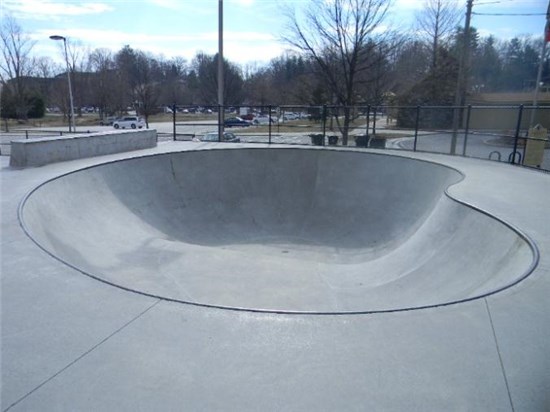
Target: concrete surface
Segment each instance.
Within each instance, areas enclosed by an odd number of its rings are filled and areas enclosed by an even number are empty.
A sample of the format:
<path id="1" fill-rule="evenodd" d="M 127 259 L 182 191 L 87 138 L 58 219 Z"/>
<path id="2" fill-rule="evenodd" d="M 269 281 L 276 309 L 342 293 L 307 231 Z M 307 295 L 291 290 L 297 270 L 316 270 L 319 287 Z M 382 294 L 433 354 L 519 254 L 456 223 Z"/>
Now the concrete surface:
<path id="1" fill-rule="evenodd" d="M 208 305 L 276 311 L 349 312 L 392 310 L 434 305 L 485 295 L 529 274 L 536 257 L 529 243 L 506 225 L 445 195 L 446 188 L 462 178 L 457 171 L 432 163 L 385 155 L 338 151 L 306 150 L 302 148 L 272 149 L 255 148 L 176 153 L 115 162 L 60 177 L 36 189 L 23 203 L 20 217 L 28 234 L 49 253 L 93 277 L 156 297 Z"/>
<path id="2" fill-rule="evenodd" d="M 175 142 L 144 151 L 17 170 L 8 167 L 6 157 L 2 160 L 2 410 L 435 410 L 506 410 L 545 411 L 550 407 L 550 301 L 550 228 L 545 219 L 550 198 L 550 175 L 485 161 L 425 154 L 399 153 L 399 157 L 344 153 L 322 149 L 302 149 L 303 153 L 281 150 L 274 164 L 259 156 L 247 164 L 246 150 L 222 156 L 226 151 L 173 154 L 115 163 L 71 173 L 82 168 L 118 159 L 183 150 L 229 148 L 233 145 Z M 140 259 L 133 248 L 157 235 L 156 245 L 164 253 L 159 268 L 165 271 L 168 252 L 182 253 L 182 248 L 210 248 L 234 263 L 239 252 L 255 270 L 263 266 L 249 257 L 251 246 L 234 234 L 266 215 L 248 215 L 256 210 L 245 189 L 238 193 L 252 204 L 232 205 L 234 210 L 247 210 L 247 214 L 231 213 L 232 221 L 210 220 L 197 206 L 216 193 L 225 195 L 221 199 L 211 198 L 207 211 L 217 203 L 225 205 L 248 173 L 225 176 L 199 184 L 201 163 L 186 169 L 187 162 L 229 159 L 265 177 L 265 184 L 253 188 L 269 194 L 269 187 L 294 195 L 292 200 L 278 199 L 264 211 L 269 217 L 278 207 L 293 206 L 291 216 L 280 216 L 283 222 L 262 228 L 283 233 L 304 218 L 301 234 L 308 234 L 298 242 L 294 235 L 252 251 L 259 261 L 288 254 L 302 245 L 289 268 L 326 265 L 326 277 L 339 268 L 343 275 L 346 257 L 367 272 L 368 264 L 390 256 L 381 268 L 392 269 L 391 260 L 406 262 L 424 248 L 413 249 L 414 240 L 447 252 L 444 261 L 426 257 L 428 271 L 422 272 L 420 262 L 410 262 L 423 282 L 414 277 L 385 296 L 406 297 L 405 291 L 439 300 L 437 290 L 461 282 L 444 277 L 451 268 L 458 277 L 462 265 L 465 281 L 488 262 L 486 275 L 501 274 L 492 258 L 502 245 L 518 245 L 517 251 L 500 256 L 505 276 L 488 288 L 472 285 L 474 294 L 516 282 L 537 261 L 529 242 L 540 251 L 540 259 L 528 277 L 497 293 L 442 307 L 386 313 L 316 315 L 228 310 L 184 304 L 129 292 L 86 276 L 43 251 L 23 232 L 18 220 L 18 208 L 25 196 L 45 181 L 72 173 L 47 183 L 31 194 L 21 212 L 27 230 L 47 249 L 65 259 L 76 257 L 70 264 L 88 270 L 100 268 L 115 281 L 141 287 L 147 272 L 138 272 Z M 343 230 L 354 239 L 343 252 L 333 246 L 347 237 L 341 233 L 321 245 L 311 242 L 337 222 L 328 213 L 341 182 L 352 182 L 356 201 L 373 194 L 357 189 L 367 183 L 380 190 L 386 182 L 396 198 L 375 205 L 401 203 L 397 189 L 426 195 L 416 211 L 387 210 L 398 215 L 387 223 L 398 236 L 385 238 L 381 248 L 362 230 L 362 216 L 339 197 L 337 205 L 345 208 Z M 160 216 L 151 213 L 155 204 L 170 205 L 171 195 L 187 201 L 193 217 L 220 229 L 219 237 L 209 230 L 182 230 L 185 213 L 178 211 L 173 220 L 159 223 L 170 215 L 156 208 Z M 361 278 L 358 271 L 350 284 L 339 288 L 352 294 L 335 295 L 331 310 L 351 302 L 357 308 L 366 289 L 353 283 Z M 326 168 L 345 167 L 344 157 L 353 167 L 366 162 L 374 167 L 352 175 L 326 174 Z M 308 168 L 317 183 L 310 196 L 301 195 Z M 298 174 L 286 170 L 292 158 L 304 163 Z M 123 272 L 117 259 L 130 261 L 135 271 Z M 241 283 L 240 298 L 256 299 Z M 302 201 L 310 201 L 306 215 L 300 215 Z M 383 176 L 390 167 L 399 171 L 394 177 Z M 447 242 L 454 243 L 456 257 L 449 254 Z M 295 309 L 287 298 L 275 302 Z M 166 167 L 173 168 L 172 180 L 166 180 Z M 222 265 L 210 254 L 205 263 Z M 352 246 L 361 241 L 368 245 L 361 251 Z M 107 219 L 112 214 L 126 219 L 122 222 Z M 254 161 L 270 166 L 259 172 Z M 283 183 L 289 175 L 295 178 L 288 188 Z M 383 213 L 369 222 L 382 224 Z M 315 298 L 314 310 L 326 301 Z M 290 272 L 283 272 L 285 283 L 291 280 Z M 132 179 L 120 171 L 138 173 Z M 432 281 L 439 285 L 428 294 Z M 84 188 L 98 195 L 89 198 Z M 126 237 L 135 230 L 136 240 Z M 465 249 L 470 260 L 461 259 Z M 104 252 L 109 262 L 100 262 Z M 445 293 L 457 292 L 453 285 Z M 303 297 L 295 294 L 293 304 Z M 150 188 L 161 181 L 157 191 Z"/>
<path id="3" fill-rule="evenodd" d="M 68 135 L 63 136 L 35 138 L 11 142 L 10 153 L 10 167 L 27 167 L 40 166 L 56 162 L 79 159 L 155 147 L 157 143 L 157 130 L 148 129 L 146 130 L 135 130 Z"/>

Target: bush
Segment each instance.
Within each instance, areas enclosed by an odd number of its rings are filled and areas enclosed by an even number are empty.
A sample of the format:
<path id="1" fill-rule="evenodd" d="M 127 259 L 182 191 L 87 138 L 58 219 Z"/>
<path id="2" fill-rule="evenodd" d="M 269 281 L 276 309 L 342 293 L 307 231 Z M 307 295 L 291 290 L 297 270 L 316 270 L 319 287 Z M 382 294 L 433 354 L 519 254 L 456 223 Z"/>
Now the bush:
<path id="1" fill-rule="evenodd" d="M 19 107 L 15 98 L 9 90 L 5 89 L 2 92 L 1 98 L 2 106 L 1 104 L 0 116 L 4 119 L 29 119 L 27 118 L 35 119 L 44 117 L 46 109 L 44 100 L 41 96 L 35 95 L 25 97 L 24 104 Z"/>
<path id="2" fill-rule="evenodd" d="M 12 95 L 6 87 L 2 91 L 0 98 L 1 104 L 0 111 L 0 115 L 2 119 L 16 118 L 17 116 L 16 111 L 16 107 L 15 102 Z"/>
<path id="3" fill-rule="evenodd" d="M 29 99 L 28 100 L 28 105 L 30 106 L 29 110 L 27 114 L 29 118 L 33 119 L 40 118 L 44 117 L 45 113 L 45 109 L 46 109 L 44 100 L 42 97 L 38 96 L 34 96 Z"/>

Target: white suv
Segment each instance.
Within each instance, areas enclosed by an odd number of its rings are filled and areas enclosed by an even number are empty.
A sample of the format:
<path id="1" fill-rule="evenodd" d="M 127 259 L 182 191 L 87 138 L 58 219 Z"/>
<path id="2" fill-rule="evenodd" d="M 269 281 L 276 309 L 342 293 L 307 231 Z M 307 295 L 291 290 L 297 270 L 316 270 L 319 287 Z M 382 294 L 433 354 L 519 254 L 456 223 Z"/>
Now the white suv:
<path id="1" fill-rule="evenodd" d="M 130 128 L 134 129 L 138 128 L 142 128 L 146 126 L 144 120 L 139 117 L 135 116 L 127 116 L 119 119 L 113 122 L 113 127 L 116 129 L 123 128 L 121 129 Z"/>

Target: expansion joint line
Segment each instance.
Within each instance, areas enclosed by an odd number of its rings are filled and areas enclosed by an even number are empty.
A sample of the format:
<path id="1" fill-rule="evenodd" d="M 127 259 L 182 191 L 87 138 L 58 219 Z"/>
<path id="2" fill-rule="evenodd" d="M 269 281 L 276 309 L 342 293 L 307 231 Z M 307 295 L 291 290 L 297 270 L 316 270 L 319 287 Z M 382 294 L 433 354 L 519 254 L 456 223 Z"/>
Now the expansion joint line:
<path id="1" fill-rule="evenodd" d="M 99 342 L 87 350 L 82 354 L 58 371 L 48 378 L 24 395 L 7 407 L 7 408 L 2 411 L 6 412 L 18 404 L 52 380 L 58 376 L 92 352 L 134 322 L 156 306 L 162 299 L 157 299 L 156 301 L 141 312 Z"/>
<path id="2" fill-rule="evenodd" d="M 510 389 L 503 362 L 502 358 L 494 325 L 487 298 L 484 298 L 485 303 L 490 323 L 493 335 L 498 356 L 500 365 L 504 380 L 512 412 L 515 411 L 513 403 Z"/>

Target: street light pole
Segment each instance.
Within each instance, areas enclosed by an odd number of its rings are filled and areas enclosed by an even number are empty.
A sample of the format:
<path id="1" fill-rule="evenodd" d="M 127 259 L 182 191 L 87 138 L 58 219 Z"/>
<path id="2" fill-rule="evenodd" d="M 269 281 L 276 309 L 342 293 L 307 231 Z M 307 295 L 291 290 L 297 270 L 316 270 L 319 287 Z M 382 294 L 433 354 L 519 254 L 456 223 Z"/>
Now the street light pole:
<path id="1" fill-rule="evenodd" d="M 69 132 L 75 132 L 76 130 L 74 119 L 74 111 L 73 98 L 71 81 L 70 74 L 70 68 L 68 60 L 68 54 L 67 49 L 66 38 L 62 36 L 58 35 L 52 35 L 49 39 L 56 40 L 62 40 L 64 44 L 64 48 L 66 64 L 69 91 L 70 103 L 70 111 L 69 128 Z"/>
<path id="2" fill-rule="evenodd" d="M 224 97 L 223 93 L 224 89 L 224 79 L 223 34 L 223 0 L 219 0 L 218 9 L 218 21 L 219 25 L 218 30 L 218 71 L 217 75 L 218 81 L 218 137 L 219 141 L 223 141 L 224 125 Z"/>

